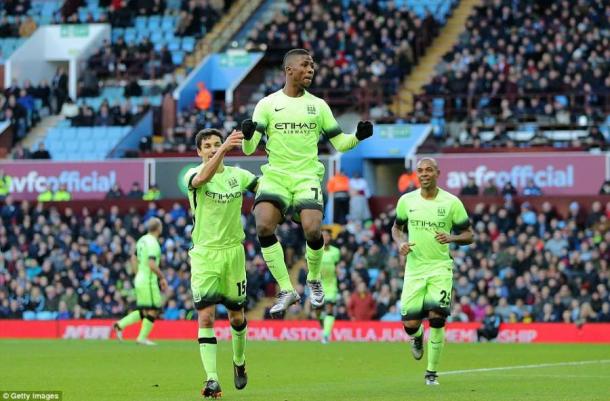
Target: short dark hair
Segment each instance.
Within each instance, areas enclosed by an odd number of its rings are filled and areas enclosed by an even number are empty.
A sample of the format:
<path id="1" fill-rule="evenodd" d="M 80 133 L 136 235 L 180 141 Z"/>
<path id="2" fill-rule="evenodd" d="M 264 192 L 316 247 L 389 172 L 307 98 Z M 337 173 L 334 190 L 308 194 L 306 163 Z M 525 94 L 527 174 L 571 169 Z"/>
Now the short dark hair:
<path id="1" fill-rule="evenodd" d="M 282 65 L 282 69 L 285 69 L 288 61 L 292 56 L 303 55 L 311 56 L 310 52 L 308 50 L 300 48 L 296 48 L 288 51 L 284 56 Z"/>
<path id="2" fill-rule="evenodd" d="M 202 148 L 201 147 L 201 143 L 205 140 L 212 136 L 217 136 L 221 141 L 222 142 L 224 141 L 224 137 L 221 131 L 217 129 L 213 128 L 208 128 L 206 129 L 200 130 L 197 134 L 195 140 L 197 148 L 198 149 Z"/>

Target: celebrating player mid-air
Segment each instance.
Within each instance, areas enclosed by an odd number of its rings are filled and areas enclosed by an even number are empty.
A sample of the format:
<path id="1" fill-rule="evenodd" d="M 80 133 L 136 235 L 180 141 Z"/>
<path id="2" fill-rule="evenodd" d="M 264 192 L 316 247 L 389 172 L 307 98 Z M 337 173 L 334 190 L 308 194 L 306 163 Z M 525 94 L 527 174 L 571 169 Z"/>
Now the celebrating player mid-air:
<path id="1" fill-rule="evenodd" d="M 307 243 L 306 254 L 308 269 L 307 284 L 311 293 L 310 300 L 313 308 L 320 308 L 324 303 L 324 294 L 320 279 L 320 270 L 323 252 L 323 241 L 321 233 L 321 224 L 323 216 L 323 199 L 321 185 L 324 173 L 324 167 L 318 158 L 318 142 L 321 135 L 326 135 L 335 149 L 342 152 L 352 149 L 361 141 L 371 136 L 373 132 L 372 122 L 360 121 L 355 135 L 344 134 L 338 125 L 327 103 L 305 90 L 311 85 L 314 74 L 314 61 L 309 52 L 303 49 L 292 49 L 284 55 L 283 66 L 286 77 L 285 86 L 280 90 L 262 99 L 257 103 L 252 119 L 242 121 L 242 130 L 244 135 L 243 150 L 245 154 L 253 154 L 263 134 L 267 135 L 266 150 L 268 154 L 268 163 L 261 168 L 262 174 L 256 196 L 254 210 L 257 232 L 264 259 L 280 287 L 277 301 L 270 310 L 273 316 L 282 315 L 289 306 L 300 299 L 290 280 L 284 258 L 283 250 L 275 235 L 275 229 L 289 211 L 301 222 Z"/>
<path id="2" fill-rule="evenodd" d="M 191 260 L 191 287 L 194 304 L 198 311 L 200 355 L 208 378 L 201 394 L 207 398 L 219 398 L 222 394 L 216 367 L 217 341 L 214 331 L 215 305 L 222 302 L 228 309 L 232 335 L 234 384 L 237 389 L 243 389 L 247 383 L 244 354 L 247 332 L 247 324 L 244 313 L 244 306 L 246 298 L 246 277 L 244 248 L 242 243 L 245 237 L 241 221 L 242 193 L 247 190 L 254 192 L 258 180 L 252 173 L 237 167 L 223 166 L 225 153 L 234 147 L 241 145 L 243 135 L 237 131 L 232 132 L 223 144 L 223 134 L 215 129 L 204 129 L 196 135 L 197 154 L 202 158 L 202 164 L 189 170 L 184 177 L 184 181 L 189 191 L 189 201 L 193 216 L 192 247 L 189 253 Z"/>
<path id="3" fill-rule="evenodd" d="M 449 315 L 452 292 L 453 261 L 450 255 L 449 244 L 467 245 L 473 242 L 473 234 L 467 213 L 461 201 L 455 196 L 437 187 L 437 180 L 440 173 L 437 162 L 429 157 L 418 161 L 416 173 L 422 188 L 404 195 L 399 199 L 396 210 L 396 220 L 392 230 L 392 236 L 398 244 L 400 255 L 406 255 L 407 262 L 405 268 L 404 283 L 401 298 L 401 312 L 405 330 L 412 338 L 412 354 L 417 361 L 423 357 L 423 327 L 421 323 L 423 318 L 429 317 L 430 331 L 428 345 L 428 362 L 425 380 L 428 385 L 438 384 L 437 368 L 444 343 L 444 333 L 445 319 Z"/>

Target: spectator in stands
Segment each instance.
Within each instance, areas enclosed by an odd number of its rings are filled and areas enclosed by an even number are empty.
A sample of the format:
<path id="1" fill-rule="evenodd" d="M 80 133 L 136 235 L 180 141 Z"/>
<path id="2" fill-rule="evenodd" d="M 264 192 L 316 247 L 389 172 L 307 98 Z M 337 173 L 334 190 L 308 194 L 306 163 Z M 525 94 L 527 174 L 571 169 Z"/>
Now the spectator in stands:
<path id="1" fill-rule="evenodd" d="M 479 194 L 479 188 L 476 184 L 476 183 L 474 179 L 475 178 L 469 177 L 467 183 L 460 191 L 460 195 L 471 196 L 478 196 Z"/>
<path id="2" fill-rule="evenodd" d="M 32 16 L 27 16 L 24 21 L 23 21 L 19 27 L 19 36 L 23 38 L 25 38 L 29 37 L 36 31 L 37 27 L 37 23 L 33 20 Z"/>
<path id="3" fill-rule="evenodd" d="M 13 147 L 11 154 L 12 159 L 17 160 L 19 160 L 30 159 L 31 157 L 29 150 L 24 148 L 22 144 L 20 143 L 16 143 Z"/>
<path id="4" fill-rule="evenodd" d="M 137 79 L 134 77 L 132 77 L 129 82 L 124 88 L 124 97 L 128 98 L 131 97 L 138 97 L 142 96 L 143 92 L 142 88 L 139 83 Z"/>
<path id="5" fill-rule="evenodd" d="M 494 340 L 498 335 L 500 325 L 502 321 L 502 317 L 495 313 L 494 307 L 491 305 L 487 305 L 485 308 L 485 316 L 482 323 L 481 327 L 477 331 L 477 336 L 479 343 L 483 337 L 487 341 Z"/>
<path id="6" fill-rule="evenodd" d="M 76 118 L 79 114 L 79 108 L 73 100 L 68 96 L 62 106 L 60 114 L 66 118 L 67 119 L 72 120 Z"/>
<path id="7" fill-rule="evenodd" d="M 599 192 L 600 195 L 609 195 L 610 193 L 610 180 L 606 180 L 602 185 Z"/>
<path id="8" fill-rule="evenodd" d="M 351 220 L 362 222 L 371 218 L 371 212 L 368 204 L 368 200 L 371 196 L 367 181 L 357 173 L 354 174 L 349 183 L 350 187 L 350 199 L 349 216 Z"/>
<path id="9" fill-rule="evenodd" d="M 351 320 L 371 320 L 374 318 L 376 311 L 376 303 L 364 282 L 360 281 L 357 285 L 356 291 L 351 296 L 348 305 L 348 313 Z"/>
<path id="10" fill-rule="evenodd" d="M 9 194 L 10 194 L 12 179 L 10 176 L 5 173 L 4 169 L 0 169 L 0 201 L 4 201 Z"/>
<path id="11" fill-rule="evenodd" d="M 133 122 L 133 117 L 126 103 L 122 103 L 120 107 L 118 112 L 115 116 L 114 121 L 116 125 L 123 126 L 128 126 L 132 124 Z"/>
<path id="12" fill-rule="evenodd" d="M 107 193 L 105 197 L 105 199 L 120 199 L 124 197 L 124 194 L 122 190 L 119 185 L 116 182 Z"/>
<path id="13" fill-rule="evenodd" d="M 95 120 L 95 126 L 113 126 L 114 124 L 114 119 L 112 115 L 110 113 L 109 109 L 107 105 L 104 104 L 100 106 L 99 113 L 96 117 Z"/>
<path id="14" fill-rule="evenodd" d="M 534 180 L 530 178 L 530 179 L 527 180 L 527 183 L 523 190 L 523 195 L 526 196 L 542 196 L 542 190 L 535 184 Z"/>
<path id="15" fill-rule="evenodd" d="M 6 0 L 4 3 L 4 9 L 8 15 L 25 15 L 29 10 L 31 6 L 30 0 Z"/>
<path id="16" fill-rule="evenodd" d="M 350 201 L 349 188 L 350 190 L 350 180 L 342 171 L 338 171 L 335 175 L 328 180 L 327 185 L 327 192 L 334 195 L 334 211 L 333 209 L 334 222 L 340 224 L 345 224 L 347 221 L 347 217 L 349 213 Z"/>
<path id="17" fill-rule="evenodd" d="M 133 199 L 137 199 L 141 200 L 143 197 L 143 191 L 141 190 L 140 183 L 136 181 L 137 182 L 133 182 L 130 192 L 127 194 L 127 198 Z"/>
<path id="18" fill-rule="evenodd" d="M 62 109 L 64 103 L 68 97 L 68 76 L 63 67 L 58 67 L 54 76 L 52 79 L 51 91 L 55 99 L 55 113 L 59 114 Z"/>
<path id="19" fill-rule="evenodd" d="M 509 196 L 515 196 L 517 195 L 517 191 L 515 187 L 513 186 L 512 182 L 509 181 L 503 186 L 502 191 L 502 196 L 506 197 Z"/>
<path id="20" fill-rule="evenodd" d="M 53 201 L 58 202 L 66 201 L 70 201 L 72 198 L 71 193 L 67 190 L 67 186 L 64 184 L 60 184 L 59 189 L 54 193 L 53 197 Z"/>
<path id="21" fill-rule="evenodd" d="M 54 194 L 50 187 L 47 183 L 43 183 L 41 186 L 42 189 L 39 194 L 37 198 L 37 200 L 39 203 L 52 201 L 53 199 Z"/>
<path id="22" fill-rule="evenodd" d="M 150 184 L 148 191 L 143 195 L 142 199 L 148 201 L 159 200 L 161 197 L 161 193 L 159 189 L 156 185 L 152 184 L 151 186 Z"/>
<path id="23" fill-rule="evenodd" d="M 398 182 L 398 190 L 401 195 L 412 191 L 420 187 L 419 181 L 416 174 L 409 165 L 405 170 L 400 176 Z"/>
<path id="24" fill-rule="evenodd" d="M 498 196 L 499 194 L 499 189 L 493 179 L 488 179 L 484 188 L 483 187 L 482 195 L 487 196 Z"/>
<path id="25" fill-rule="evenodd" d="M 212 101 L 212 95 L 203 82 L 197 82 L 198 92 L 195 99 L 195 105 L 198 110 L 204 111 L 209 109 L 211 105 Z"/>
<path id="26" fill-rule="evenodd" d="M 38 147 L 36 151 L 32 153 L 31 158 L 33 159 L 46 160 L 51 159 L 51 155 L 50 154 L 46 148 L 44 142 L 43 143 L 42 141 L 38 143 Z"/>

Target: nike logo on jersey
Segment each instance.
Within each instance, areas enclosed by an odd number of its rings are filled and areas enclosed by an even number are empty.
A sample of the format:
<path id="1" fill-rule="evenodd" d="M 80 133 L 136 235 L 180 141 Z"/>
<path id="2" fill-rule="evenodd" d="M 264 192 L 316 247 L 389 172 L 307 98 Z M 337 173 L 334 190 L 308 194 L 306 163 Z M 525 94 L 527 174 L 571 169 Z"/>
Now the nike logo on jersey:
<path id="1" fill-rule="evenodd" d="M 416 211 L 416 209 L 409 209 L 410 214 L 411 213 Z"/>
<path id="2" fill-rule="evenodd" d="M 286 108 L 287 107 L 282 107 L 284 108 L 281 108 L 277 109 L 279 108 L 274 108 L 275 112 L 278 112 Z"/>

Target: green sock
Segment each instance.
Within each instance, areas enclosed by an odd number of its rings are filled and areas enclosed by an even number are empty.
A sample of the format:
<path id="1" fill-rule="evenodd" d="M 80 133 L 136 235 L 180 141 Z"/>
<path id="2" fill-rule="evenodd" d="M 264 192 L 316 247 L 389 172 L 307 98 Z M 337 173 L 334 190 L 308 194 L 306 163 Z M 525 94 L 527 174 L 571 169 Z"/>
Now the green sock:
<path id="1" fill-rule="evenodd" d="M 218 380 L 216 360 L 217 350 L 217 340 L 213 328 L 199 328 L 198 333 L 201 359 L 205 371 L 207 375 L 207 380 Z"/>
<path id="2" fill-rule="evenodd" d="M 147 339 L 153 327 L 153 322 L 146 318 L 145 317 L 142 321 L 140 332 L 138 336 L 138 340 L 142 341 Z"/>
<path id="3" fill-rule="evenodd" d="M 324 336 L 330 338 L 332 331 L 333 326 L 335 321 L 335 317 L 332 315 L 328 314 L 324 319 L 324 333 L 323 331 Z"/>
<path id="4" fill-rule="evenodd" d="M 320 280 L 320 274 L 321 264 L 324 251 L 325 249 L 321 248 L 317 250 L 311 249 L 308 244 L 306 247 L 306 257 L 308 269 L 307 280 Z"/>
<path id="5" fill-rule="evenodd" d="M 428 345 L 428 361 L 427 370 L 430 371 L 436 372 L 439 362 L 441 353 L 444 346 L 444 340 L 445 328 L 430 328 L 430 331 Z"/>
<path id="6" fill-rule="evenodd" d="M 245 350 L 247 335 L 247 326 L 244 320 L 244 324 L 239 331 L 232 327 L 231 328 L 232 339 L 233 355 L 233 360 L 236 365 L 240 366 L 245 363 Z"/>
<path id="7" fill-rule="evenodd" d="M 285 264 L 283 249 L 280 243 L 277 242 L 271 246 L 265 248 L 261 247 L 262 251 L 263 257 L 268 266 L 271 273 L 277 282 L 282 291 L 293 291 L 294 289 L 289 277 L 287 268 Z"/>
<path id="8" fill-rule="evenodd" d="M 138 322 L 141 320 L 140 312 L 138 311 L 133 311 L 127 315 L 118 322 L 118 325 L 121 330 L 128 326 Z"/>

